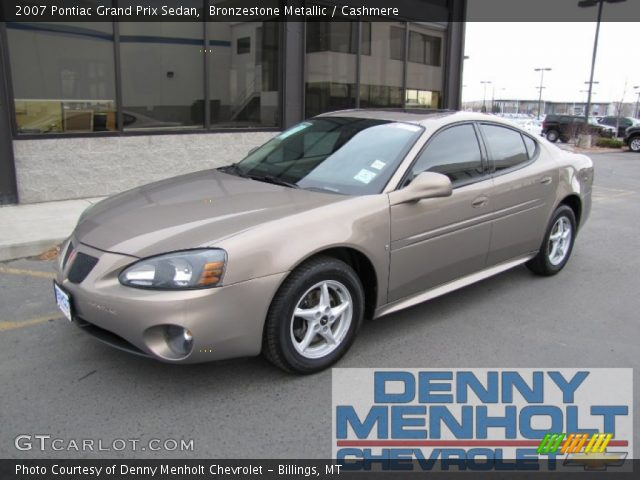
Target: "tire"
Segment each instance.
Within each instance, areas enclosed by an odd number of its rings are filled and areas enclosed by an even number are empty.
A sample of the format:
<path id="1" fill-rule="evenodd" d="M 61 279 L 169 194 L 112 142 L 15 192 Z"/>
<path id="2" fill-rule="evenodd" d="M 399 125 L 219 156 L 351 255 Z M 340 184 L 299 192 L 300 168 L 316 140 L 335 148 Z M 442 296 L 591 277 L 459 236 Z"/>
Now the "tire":
<path id="1" fill-rule="evenodd" d="M 560 136 L 559 132 L 556 130 L 552 129 L 547 131 L 546 136 L 547 140 L 548 140 L 553 143 L 557 142 Z"/>
<path id="2" fill-rule="evenodd" d="M 630 151 L 637 153 L 640 153 L 640 135 L 636 135 L 634 136 L 629 138 L 629 142 L 628 143 Z"/>
<path id="3" fill-rule="evenodd" d="M 362 285 L 357 275 L 349 265 L 332 257 L 320 256 L 303 263 L 291 273 L 277 292 L 268 311 L 263 338 L 263 354 L 271 363 L 288 372 L 303 374 L 311 374 L 327 368 L 341 358 L 351 346 L 362 323 L 364 312 L 364 293 Z M 301 312 L 304 316 L 294 315 L 294 311 Z M 328 339 L 334 338 L 334 344 Z"/>
<path id="4" fill-rule="evenodd" d="M 575 215 L 572 209 L 565 205 L 560 205 L 554 213 L 545 233 L 544 239 L 539 251 L 535 257 L 525 264 L 533 273 L 543 276 L 549 276 L 554 275 L 561 271 L 568 261 L 571 255 L 577 231 Z M 552 240 L 555 235 L 557 240 Z M 554 254 L 554 244 L 556 249 Z M 566 232 L 569 226 L 568 234 Z"/>

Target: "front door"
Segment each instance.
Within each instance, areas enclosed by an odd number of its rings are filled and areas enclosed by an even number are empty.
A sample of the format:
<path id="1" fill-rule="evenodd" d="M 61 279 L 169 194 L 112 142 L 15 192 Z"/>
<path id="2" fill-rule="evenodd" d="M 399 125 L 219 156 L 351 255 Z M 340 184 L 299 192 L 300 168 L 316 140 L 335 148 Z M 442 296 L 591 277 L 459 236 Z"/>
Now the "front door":
<path id="1" fill-rule="evenodd" d="M 452 197 L 427 199 L 417 202 L 395 205 L 391 207 L 391 236 L 390 269 L 388 301 L 394 301 L 429 289 L 483 269 L 485 265 L 491 236 L 490 207 L 490 194 L 492 183 L 479 145 L 476 127 L 471 123 L 454 125 L 434 134 L 416 161 L 409 175 L 410 179 L 427 170 L 448 175 L 453 185 Z"/>

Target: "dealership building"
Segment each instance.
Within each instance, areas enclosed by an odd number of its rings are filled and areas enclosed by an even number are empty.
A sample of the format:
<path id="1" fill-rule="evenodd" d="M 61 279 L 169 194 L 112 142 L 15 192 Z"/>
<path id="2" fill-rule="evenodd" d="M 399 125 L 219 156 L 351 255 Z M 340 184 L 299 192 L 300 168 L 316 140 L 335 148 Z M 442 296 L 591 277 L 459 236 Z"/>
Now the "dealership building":
<path id="1" fill-rule="evenodd" d="M 364 21 L 266 21 L 245 22 L 0 22 L 0 204 L 30 203 L 107 195 L 173 175 L 220 166 L 240 160 L 249 150 L 303 119 L 328 111 L 353 108 L 460 108 L 464 26 L 462 22 Z M 466 0 L 406 0 L 420 8 L 438 9 L 441 18 L 461 18 Z M 183 5 L 203 8 L 206 0 L 184 1 Z"/>

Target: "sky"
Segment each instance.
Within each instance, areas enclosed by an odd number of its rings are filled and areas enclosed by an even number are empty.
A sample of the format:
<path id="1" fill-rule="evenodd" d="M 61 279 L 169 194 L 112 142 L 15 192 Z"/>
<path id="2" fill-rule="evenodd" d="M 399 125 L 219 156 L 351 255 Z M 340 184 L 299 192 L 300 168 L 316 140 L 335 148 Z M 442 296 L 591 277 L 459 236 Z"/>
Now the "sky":
<path id="1" fill-rule="evenodd" d="M 483 86 L 480 81 L 491 81 L 486 90 L 487 101 L 491 99 L 495 88 L 495 98 L 538 99 L 541 72 L 535 72 L 533 68 L 546 67 L 553 69 L 544 73 L 543 99 L 551 101 L 585 102 L 588 94 L 579 92 L 588 88 L 592 54 L 596 22 L 534 22 L 530 23 L 514 22 L 467 22 L 466 27 L 465 55 L 470 57 L 464 61 L 463 84 L 463 102 L 483 99 Z M 635 102 L 640 89 L 632 88 L 640 85 L 640 64 L 637 47 L 640 30 L 640 23 L 601 22 L 594 80 L 600 83 L 594 85 L 592 102 L 618 102 L 622 97 L 627 102 Z"/>

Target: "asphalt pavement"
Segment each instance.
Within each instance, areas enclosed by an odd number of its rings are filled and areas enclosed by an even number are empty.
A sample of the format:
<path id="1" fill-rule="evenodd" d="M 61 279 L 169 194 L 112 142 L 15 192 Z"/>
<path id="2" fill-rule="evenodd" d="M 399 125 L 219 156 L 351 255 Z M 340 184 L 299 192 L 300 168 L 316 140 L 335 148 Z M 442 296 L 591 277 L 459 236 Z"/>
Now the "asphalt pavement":
<path id="1" fill-rule="evenodd" d="M 55 308 L 51 283 L 54 261 L 19 260 L 0 264 L 0 458 L 125 458 L 329 458 L 331 451 L 331 371 L 304 377 L 286 375 L 259 357 L 188 366 L 167 365 L 106 347 L 63 319 Z M 593 214 L 578 238 L 569 264 L 559 275 L 549 278 L 535 277 L 523 266 L 421 305 L 366 324 L 350 352 L 338 367 L 634 367 L 634 409 L 638 412 L 640 321 L 640 155 L 630 153 L 592 154 L 596 168 Z M 40 452 L 36 449 L 21 451 L 15 448 L 16 436 L 42 434 L 55 438 L 103 440 L 111 448 L 115 439 L 176 439 L 193 440 L 191 451 L 99 451 L 79 453 L 69 450 Z M 640 451 L 638 414 L 634 426 L 635 459 Z"/>

